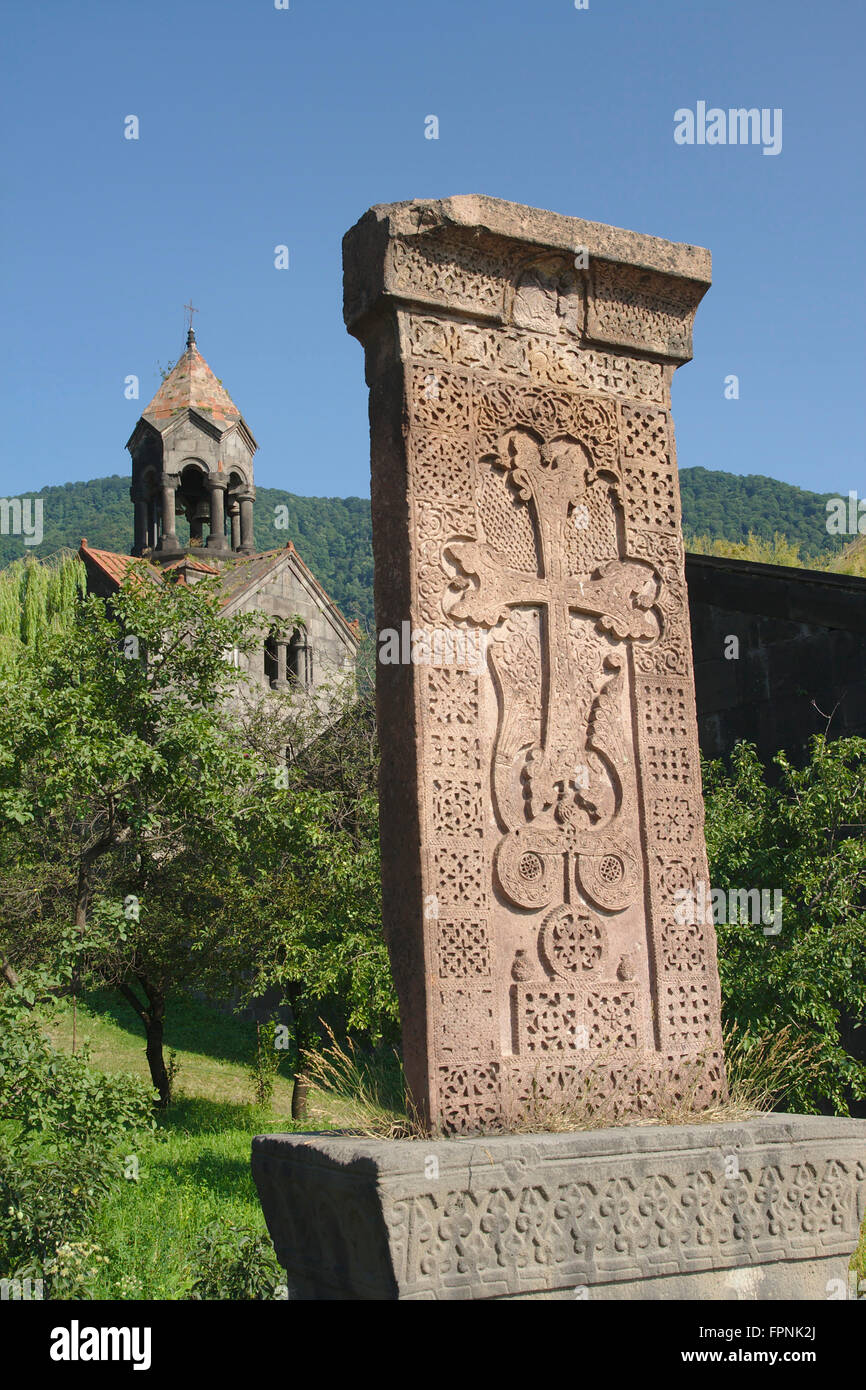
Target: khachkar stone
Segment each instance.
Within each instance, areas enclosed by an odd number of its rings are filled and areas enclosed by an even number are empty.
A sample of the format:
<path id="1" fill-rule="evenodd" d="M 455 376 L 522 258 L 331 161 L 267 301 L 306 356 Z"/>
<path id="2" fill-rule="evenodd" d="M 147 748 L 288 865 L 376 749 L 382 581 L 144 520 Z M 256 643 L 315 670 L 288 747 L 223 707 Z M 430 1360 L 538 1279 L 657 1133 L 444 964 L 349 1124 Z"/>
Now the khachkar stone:
<path id="1" fill-rule="evenodd" d="M 412 663 L 378 665 L 377 692 L 382 749 L 381 822 L 385 929 L 401 1004 L 406 1072 L 415 1101 L 432 1127 L 460 1133 L 509 1126 L 537 1107 L 582 1096 L 610 1097 L 610 1116 L 652 1115 L 688 1093 L 696 1107 L 709 1105 L 725 1091 L 713 925 L 691 920 L 683 905 L 707 872 L 679 498 L 670 398 L 672 372 L 691 357 L 693 315 L 710 282 L 709 252 L 481 196 L 373 207 L 344 241 L 345 320 L 365 347 L 370 398 L 376 627 L 429 634 Z"/>

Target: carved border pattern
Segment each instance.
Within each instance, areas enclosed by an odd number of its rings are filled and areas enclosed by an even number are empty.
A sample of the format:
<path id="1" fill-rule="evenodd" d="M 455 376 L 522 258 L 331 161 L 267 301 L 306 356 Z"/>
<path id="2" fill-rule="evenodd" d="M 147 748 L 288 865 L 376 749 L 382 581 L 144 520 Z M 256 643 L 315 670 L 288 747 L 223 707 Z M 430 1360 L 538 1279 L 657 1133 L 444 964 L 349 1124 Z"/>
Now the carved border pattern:
<path id="1" fill-rule="evenodd" d="M 691 356 L 693 319 L 703 288 L 687 280 L 676 282 L 667 277 L 637 267 L 607 262 L 594 258 L 590 271 L 592 286 L 586 330 L 589 337 L 610 340 L 642 350 L 686 359 Z"/>
<path id="2" fill-rule="evenodd" d="M 408 322 L 409 349 L 416 359 L 430 361 L 430 376 L 435 376 L 439 363 L 494 374 L 514 375 L 543 384 L 667 406 L 670 400 L 663 364 L 596 349 L 580 349 L 571 341 L 514 329 L 494 328 L 469 322 L 447 321 L 432 316 L 410 315 Z"/>
<path id="3" fill-rule="evenodd" d="M 482 1281 L 512 1289 L 645 1279 L 648 1275 L 737 1268 L 777 1260 L 849 1253 L 859 1229 L 857 1188 L 866 1178 L 865 1164 L 846 1157 L 770 1161 L 747 1151 L 741 1155 L 737 1176 L 730 1178 L 700 1154 L 686 1170 L 665 1167 L 663 1158 L 646 1160 L 651 1171 L 641 1176 L 619 1171 L 607 1159 L 597 1178 L 571 1174 L 553 1161 L 521 1182 L 417 1193 L 397 1200 L 390 1221 L 400 1252 L 398 1267 L 405 1294 L 428 1287 L 430 1271 L 436 1270 L 436 1282 L 455 1289 Z"/>

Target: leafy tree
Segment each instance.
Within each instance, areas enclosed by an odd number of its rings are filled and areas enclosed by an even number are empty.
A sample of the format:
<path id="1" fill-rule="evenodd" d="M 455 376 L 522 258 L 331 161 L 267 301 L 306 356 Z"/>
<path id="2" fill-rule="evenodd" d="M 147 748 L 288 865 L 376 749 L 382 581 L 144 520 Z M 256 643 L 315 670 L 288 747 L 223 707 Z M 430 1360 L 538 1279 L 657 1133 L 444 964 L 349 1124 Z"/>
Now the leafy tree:
<path id="1" fill-rule="evenodd" d="M 739 559 L 746 561 L 792 567 L 803 567 L 807 562 L 801 558 L 799 543 L 789 542 L 786 536 L 778 532 L 774 533 L 772 540 L 768 540 L 750 531 L 745 541 L 740 542 L 723 539 L 713 539 L 708 535 L 688 538 L 688 549 L 694 553 Z"/>
<path id="2" fill-rule="evenodd" d="M 79 601 L 86 593 L 86 571 L 80 560 L 70 552 L 62 552 L 46 564 L 33 557 L 15 561 L 0 573 L 0 665 L 7 668 L 23 658 L 47 637 L 65 631 L 73 620 Z"/>
<path id="3" fill-rule="evenodd" d="M 211 584 L 156 583 L 140 565 L 109 604 L 94 598 L 81 602 L 63 634 L 49 634 L 14 668 L 0 673 L 0 946 L 9 984 L 19 970 L 45 959 L 69 920 L 79 933 L 74 985 L 87 978 L 117 987 L 142 1022 L 151 1074 L 164 1106 L 170 1099 L 170 1078 L 162 1055 L 166 1010 L 171 992 L 189 986 L 223 999 L 239 989 L 242 1001 L 274 987 L 292 1011 L 296 1055 L 318 1036 L 319 1019 L 377 1040 L 395 1026 L 396 1010 L 380 923 L 375 728 L 370 694 L 358 704 L 351 686 L 302 702 L 241 688 L 226 653 L 261 640 L 256 616 L 225 619 Z"/>
<path id="4" fill-rule="evenodd" d="M 0 825 L 3 829 L 0 946 L 7 963 L 27 958 L 30 904 L 49 935 L 71 917 L 82 939 L 92 920 L 110 928 L 100 951 L 82 951 L 82 964 L 118 986 L 143 1023 L 152 1078 L 164 1105 L 170 1096 L 162 1048 L 167 989 L 190 977 L 196 926 L 214 909 L 213 886 L 221 865 L 243 849 L 244 827 L 254 814 L 261 769 L 241 757 L 219 714 L 235 687 L 236 673 L 225 658 L 232 647 L 249 648 L 255 617 L 222 618 L 211 583 L 155 585 L 138 566 L 126 586 L 107 604 L 95 597 L 83 601 L 69 629 L 38 644 L 28 660 L 0 673 Z"/>
<path id="5" fill-rule="evenodd" d="M 729 771 L 719 762 L 705 766 L 706 831 L 713 889 L 781 889 L 784 898 L 780 934 L 766 934 L 758 924 L 718 925 L 719 959 L 725 1013 L 748 1046 L 790 1024 L 798 1037 L 813 1044 L 813 1064 L 790 1075 L 790 1108 L 807 1111 L 828 1108 L 844 1114 L 866 1094 L 866 740 L 853 738 L 830 742 L 822 736 L 812 740 L 809 762 L 796 769 L 782 752 L 776 756 L 781 780 L 772 787 L 753 746 L 738 744 Z"/>
<path id="6" fill-rule="evenodd" d="M 374 1046 L 392 1044 L 399 1034 L 398 1008 L 382 929 L 377 784 L 379 762 L 372 680 L 373 643 L 362 648 L 357 689 L 342 682 L 329 691 L 326 711 L 317 706 L 262 701 L 244 718 L 240 737 L 255 757 L 269 758 L 276 795 L 263 799 L 258 818 L 258 876 L 251 888 L 246 910 L 236 916 L 235 947 L 258 966 L 244 985 L 243 998 L 271 988 L 285 999 L 294 1027 L 293 1069 L 297 1075 L 304 1049 L 321 1042 L 327 1030 L 343 1036 L 353 1033 Z M 292 1110 L 299 1119 L 304 1097 L 299 1087 Z M 281 762 L 284 748 L 289 752 L 290 763 Z"/>

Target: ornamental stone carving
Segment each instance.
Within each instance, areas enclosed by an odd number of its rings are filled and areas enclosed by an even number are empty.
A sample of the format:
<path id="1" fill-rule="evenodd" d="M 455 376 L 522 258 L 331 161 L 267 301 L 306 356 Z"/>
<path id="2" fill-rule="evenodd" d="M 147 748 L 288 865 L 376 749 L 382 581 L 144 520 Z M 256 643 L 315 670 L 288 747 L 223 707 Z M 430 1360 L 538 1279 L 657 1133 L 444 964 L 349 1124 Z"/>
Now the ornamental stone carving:
<path id="1" fill-rule="evenodd" d="M 473 642 L 453 643 L 454 663 L 378 667 L 385 928 L 401 1002 L 406 1072 L 418 1107 L 434 1128 L 457 1133 L 506 1128 L 538 1101 L 568 1104 L 590 1079 L 626 1113 L 652 1115 L 672 1086 L 708 1105 L 725 1093 L 713 927 L 678 927 L 675 910 L 680 894 L 707 877 L 678 484 L 669 391 L 673 369 L 691 356 L 691 320 L 711 277 L 708 252 L 489 199 L 471 197 L 373 208 L 344 239 L 345 306 L 348 329 L 364 342 L 371 398 L 372 482 L 377 624 L 472 634 Z"/>

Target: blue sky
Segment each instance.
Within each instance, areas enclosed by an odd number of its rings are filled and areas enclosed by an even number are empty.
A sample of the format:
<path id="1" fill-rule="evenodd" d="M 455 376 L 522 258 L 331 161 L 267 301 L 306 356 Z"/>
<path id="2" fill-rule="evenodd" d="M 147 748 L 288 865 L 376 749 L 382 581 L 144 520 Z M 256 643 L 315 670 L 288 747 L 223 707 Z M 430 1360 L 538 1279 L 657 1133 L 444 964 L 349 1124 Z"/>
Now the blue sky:
<path id="1" fill-rule="evenodd" d="M 159 381 L 157 364 L 176 360 L 184 345 L 184 303 L 193 296 L 199 346 L 259 439 L 256 481 L 311 496 L 369 493 L 367 412 L 361 349 L 341 324 L 341 235 L 374 202 L 480 192 L 711 248 L 715 281 L 697 314 L 694 361 L 678 371 L 673 393 L 680 465 L 762 473 L 818 491 L 863 492 L 863 52 L 866 9 L 859 0 L 726 0 L 594 0 L 580 12 L 567 0 L 290 0 L 290 10 L 276 10 L 272 0 L 6 1 L 2 66 L 4 331 L 1 339 L 4 418 L 1 494 L 129 470 L 125 441 Z M 680 146 L 673 141 L 674 111 L 704 100 L 711 106 L 783 108 L 783 150 L 775 158 L 752 146 Z M 141 378 L 141 400 L 123 398 L 128 374 Z M 274 246 L 290 247 L 290 269 L 274 269 Z M 724 379 L 739 376 L 740 400 L 725 400 Z M 123 139 L 124 117 L 140 120 L 139 140 Z M 428 114 L 439 116 L 439 140 L 423 138 Z"/>

